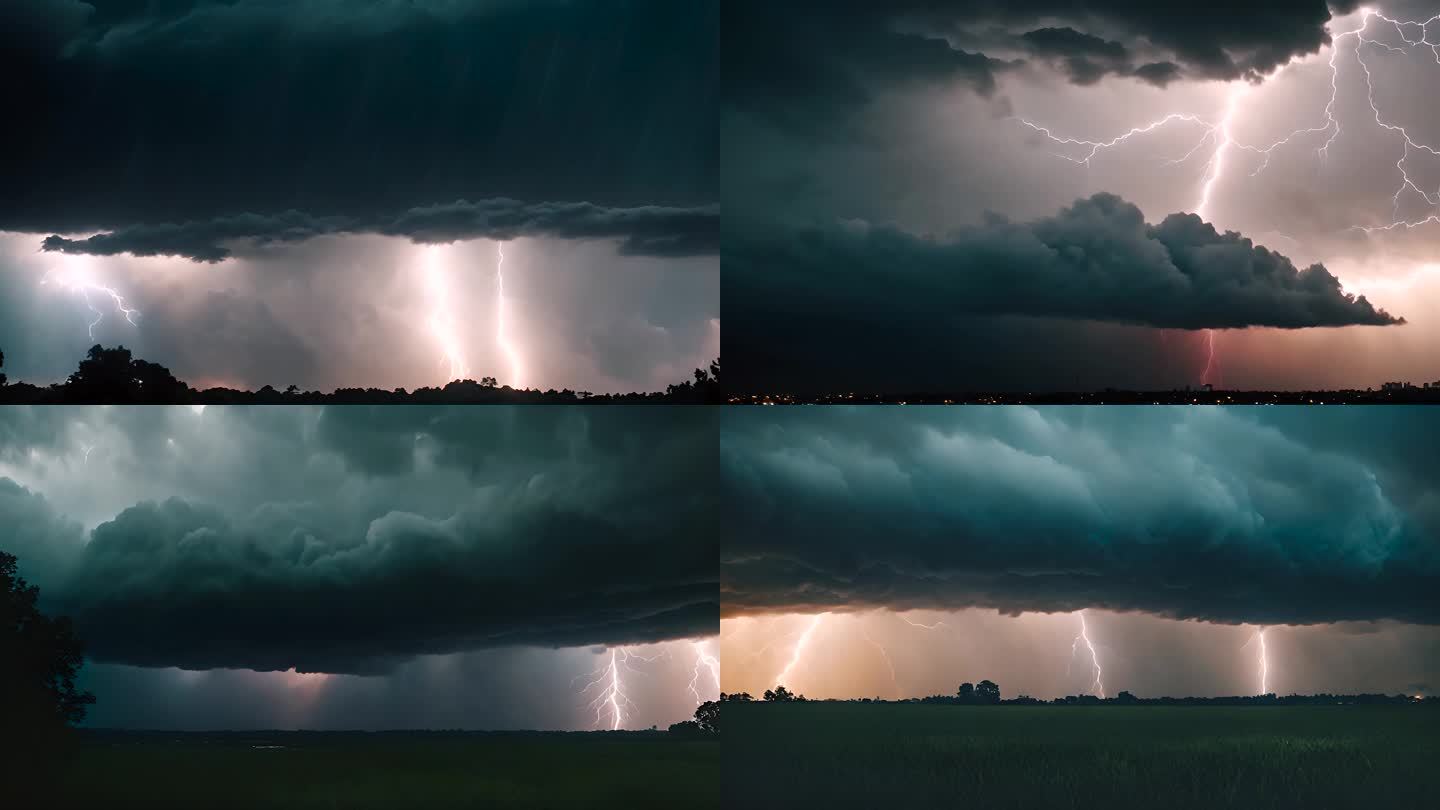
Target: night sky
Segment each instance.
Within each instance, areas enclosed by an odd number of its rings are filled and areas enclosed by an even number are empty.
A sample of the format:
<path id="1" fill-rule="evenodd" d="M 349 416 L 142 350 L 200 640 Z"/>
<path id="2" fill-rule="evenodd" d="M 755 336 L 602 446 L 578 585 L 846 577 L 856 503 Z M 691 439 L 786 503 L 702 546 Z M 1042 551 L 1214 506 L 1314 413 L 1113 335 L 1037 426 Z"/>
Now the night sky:
<path id="1" fill-rule="evenodd" d="M 20 573 L 41 588 L 43 609 L 72 616 L 88 649 L 83 682 L 98 698 L 87 722 L 92 726 L 158 728 L 611 728 L 614 720 L 588 705 L 608 684 L 584 692 L 591 672 L 622 656 L 623 728 L 663 726 L 689 717 L 699 698 L 714 699 L 717 675 L 700 658 L 713 658 L 717 628 L 716 413 L 702 408 L 582 408 L 282 407 L 0 408 L 0 523 L 7 527 L 3 549 L 18 556 Z"/>
<path id="2" fill-rule="evenodd" d="M 737 391 L 823 391 L 1168 389 L 1207 381 L 1221 387 L 1275 389 L 1377 387 L 1386 380 L 1440 380 L 1431 349 L 1440 337 L 1440 277 L 1435 260 L 1440 225 L 1440 116 L 1426 99 L 1440 72 L 1437 28 L 1386 22 L 1429 19 L 1440 10 L 1433 1 L 1361 4 L 1302 0 L 1174 5 L 1109 0 L 993 2 L 769 3 L 738 0 L 725 5 L 721 124 L 727 348 Z"/>
<path id="3" fill-rule="evenodd" d="M 64 379 L 92 343 L 124 344 L 192 383 L 254 388 L 442 385 L 459 371 L 446 354 L 457 344 L 470 377 L 495 376 L 503 383 L 601 392 L 663 389 L 719 355 L 718 64 L 718 3 L 467 0 L 145 1 L 17 0 L 0 8 L 0 40 L 11 105 L 24 123 L 0 133 L 6 164 L 0 212 L 0 342 L 10 378 L 42 383 Z M 502 289 L 497 242 L 506 245 Z"/>
<path id="4" fill-rule="evenodd" d="M 1265 627 L 1271 691 L 1433 693 L 1440 685 L 1440 545 L 1440 499 L 1431 452 L 1436 430 L 1432 412 L 1421 409 L 1019 407 L 833 408 L 731 409 L 724 413 L 720 453 L 726 511 L 721 568 L 724 687 L 759 694 L 785 672 L 790 686 L 817 697 L 950 695 L 961 680 L 996 679 L 1008 693 L 1046 697 L 1089 692 L 1091 660 L 1075 646 L 1083 610 L 1111 695 L 1123 688 L 1142 696 L 1259 694 L 1257 632 Z"/>

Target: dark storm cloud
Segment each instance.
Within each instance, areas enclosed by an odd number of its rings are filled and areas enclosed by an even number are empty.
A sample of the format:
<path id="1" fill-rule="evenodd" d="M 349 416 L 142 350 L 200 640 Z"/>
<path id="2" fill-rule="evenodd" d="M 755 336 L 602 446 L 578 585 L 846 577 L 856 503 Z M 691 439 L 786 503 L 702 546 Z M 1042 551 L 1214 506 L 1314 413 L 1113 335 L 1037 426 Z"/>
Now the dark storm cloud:
<path id="1" fill-rule="evenodd" d="M 336 217 L 316 218 L 294 210 L 271 216 L 250 214 L 177 224 L 135 225 L 77 240 L 51 234 L 42 243 L 43 250 L 92 255 L 180 256 L 199 262 L 219 262 L 232 254 L 226 243 L 243 240 L 259 245 L 302 241 L 319 236 L 346 233 L 373 233 L 405 237 L 418 243 L 443 243 L 481 238 L 506 240 L 522 237 L 547 237 L 577 239 L 619 239 L 621 254 L 679 257 L 718 253 L 719 229 L 719 206 L 684 208 L 649 206 L 630 208 L 606 208 L 586 203 L 551 203 L 529 204 L 517 200 L 495 199 L 473 202 L 465 201 L 414 208 L 394 218 L 363 220 Z"/>
<path id="2" fill-rule="evenodd" d="M 721 461 L 727 521 L 722 552 L 722 606 L 727 615 L 777 611 L 994 607 L 1006 612 L 1069 611 L 1090 607 L 1232 623 L 1299 624 L 1388 619 L 1439 625 L 1440 515 L 1418 509 L 1436 490 L 1432 466 L 1417 484 L 1414 466 L 1378 449 L 1361 449 L 1388 419 L 1377 411 L 1349 424 L 1353 435 L 1323 445 L 1306 441 L 1314 426 L 1293 425 L 1285 413 L 1236 408 L 831 408 L 735 409 L 724 414 Z M 1426 422 L 1410 434 L 1412 444 L 1433 445 L 1434 426 Z M 1416 428 L 1424 414 L 1402 422 Z"/>
<path id="3" fill-rule="evenodd" d="M 703 409 L 457 409 L 391 408 L 255 409 L 79 411 L 62 425 L 17 417 L 6 434 L 22 434 L 0 456 L 16 475 L 43 476 L 33 459 L 71 455 L 62 477 L 81 504 L 112 502 L 143 481 L 141 492 L 174 494 L 140 500 L 99 521 L 82 547 L 75 522 L 37 493 L 0 479 L 0 521 L 19 534 L 22 573 L 35 579 L 53 609 L 73 616 L 96 660 L 150 666 L 344 672 L 380 672 L 416 655 L 516 645 L 563 646 L 640 643 L 714 634 L 718 615 L 714 414 Z M 42 567 L 30 565 L 37 543 L 51 550 Z M 82 463 L 72 444 L 93 442 Z"/>
<path id="4" fill-rule="evenodd" d="M 10 78 L 7 108 L 23 123 L 0 133 L 7 168 L 0 206 L 0 230 L 71 233 L 299 211 L 312 218 L 384 219 L 448 201 L 508 197 L 532 202 L 585 200 L 603 208 L 709 205 L 715 201 L 717 150 L 715 103 L 718 74 L 718 2 L 438 0 L 368 3 L 335 0 L 198 2 L 23 0 L 0 8 L 0 66 Z"/>
<path id="5" fill-rule="evenodd" d="M 1300 271 L 1285 258 L 1233 232 L 1220 234 L 1193 214 L 1174 214 L 1152 227 L 1138 208 L 1113 195 L 1101 193 L 1032 223 L 1014 223 L 994 215 L 985 223 L 937 240 L 893 228 L 850 223 L 790 231 L 739 226 L 727 231 L 725 285 L 732 312 L 766 300 L 807 301 L 807 313 L 820 321 L 864 312 L 873 319 L 882 310 L 895 320 L 945 320 L 956 315 L 1017 315 L 1102 321 L 1186 329 L 1268 326 L 1284 328 L 1395 324 L 1405 322 L 1342 290 L 1339 281 L 1318 263 Z"/>
<path id="6" fill-rule="evenodd" d="M 725 101 L 807 129 L 822 127 L 881 92 L 915 82 L 958 82 L 985 96 L 995 92 L 997 75 L 1039 61 L 1080 85 L 1093 84 L 1107 75 L 1126 76 L 1160 86 L 1182 78 L 1257 81 L 1294 57 L 1315 52 L 1330 41 L 1324 26 L 1332 13 L 1354 10 L 1357 1 L 1293 0 L 1265 3 L 1158 4 L 1133 0 L 913 0 L 894 3 L 735 0 L 724 5 Z"/>

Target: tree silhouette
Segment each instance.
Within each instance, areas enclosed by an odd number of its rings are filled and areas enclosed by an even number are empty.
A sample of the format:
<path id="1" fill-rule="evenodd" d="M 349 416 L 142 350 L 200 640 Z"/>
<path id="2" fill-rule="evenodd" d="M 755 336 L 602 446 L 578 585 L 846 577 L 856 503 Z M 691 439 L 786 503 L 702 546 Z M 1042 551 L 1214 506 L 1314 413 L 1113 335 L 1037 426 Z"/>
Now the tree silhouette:
<path id="1" fill-rule="evenodd" d="M 7 379 L 6 374 L 0 373 L 0 386 L 5 385 Z M 3 351 L 0 351 L 0 368 L 3 368 L 4 360 L 4 356 Z"/>
<path id="2" fill-rule="evenodd" d="M 767 690 L 763 696 L 763 700 L 771 702 L 803 702 L 807 699 L 802 695 L 791 692 L 782 685 L 778 685 L 774 690 Z"/>
<path id="3" fill-rule="evenodd" d="M 982 681 L 975 686 L 975 698 L 977 702 L 989 704 L 997 704 L 1001 701 L 999 685 L 987 679 Z"/>
<path id="4" fill-rule="evenodd" d="M 975 698 L 975 689 L 974 685 L 968 682 L 964 682 L 958 687 L 957 695 L 960 701 L 965 702 L 973 702 Z"/>
<path id="5" fill-rule="evenodd" d="M 0 551 L 0 663 L 0 746 L 5 747 L 7 764 L 14 767 L 18 780 L 7 780 L 6 792 L 30 799 L 41 797 L 50 784 L 43 775 L 56 761 L 55 754 L 69 744 L 69 726 L 83 720 L 87 706 L 95 701 L 93 695 L 75 689 L 75 677 L 83 662 L 83 649 L 67 617 L 50 618 L 38 610 L 39 589 L 18 576 L 16 557 Z"/>
<path id="6" fill-rule="evenodd" d="M 701 704 L 695 711 L 695 721 L 699 726 L 701 730 L 707 733 L 719 733 L 720 706 L 718 701 L 708 701 Z"/>

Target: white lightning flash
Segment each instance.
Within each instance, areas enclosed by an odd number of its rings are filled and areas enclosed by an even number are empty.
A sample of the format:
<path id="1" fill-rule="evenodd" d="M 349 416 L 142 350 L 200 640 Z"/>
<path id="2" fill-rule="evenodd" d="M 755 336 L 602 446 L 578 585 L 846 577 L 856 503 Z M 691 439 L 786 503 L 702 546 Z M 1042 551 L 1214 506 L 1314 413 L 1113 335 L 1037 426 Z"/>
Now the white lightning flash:
<path id="1" fill-rule="evenodd" d="M 628 695 L 623 679 L 623 673 L 645 674 L 630 666 L 631 659 L 646 662 L 652 662 L 664 657 L 664 653 L 653 656 L 642 656 L 624 647 L 610 648 L 608 662 L 590 674 L 593 678 L 580 692 L 581 696 L 594 695 L 587 707 L 595 713 L 595 728 L 602 728 L 608 724 L 611 731 L 621 729 L 628 720 L 628 713 L 638 707 Z"/>
<path id="2" fill-rule="evenodd" d="M 455 320 L 450 308 L 453 299 L 446 270 L 441 266 L 442 246 L 430 245 L 425 247 L 422 259 L 423 263 L 424 283 L 431 311 L 428 324 L 441 352 L 439 360 L 442 367 L 447 369 L 448 381 L 470 378 L 470 370 L 464 356 L 463 346 Z"/>
<path id="3" fill-rule="evenodd" d="M 903 615 L 897 614 L 900 619 L 908 625 L 930 631 L 946 625 L 942 620 L 929 625 L 911 620 Z"/>
<path id="4" fill-rule="evenodd" d="M 1440 13 L 1422 21 L 1392 19 L 1370 8 L 1365 8 L 1358 28 L 1333 35 L 1329 60 L 1332 92 L 1317 126 L 1298 128 L 1265 147 L 1237 142 L 1231 135 L 1231 125 L 1249 88 L 1241 83 L 1228 94 L 1222 119 L 1214 123 L 1190 113 L 1171 113 L 1104 141 L 1058 136 L 1048 128 L 1022 118 L 1015 119 L 1059 146 L 1086 148 L 1080 157 L 1058 154 L 1063 159 L 1088 166 L 1100 152 L 1121 146 L 1132 139 L 1174 123 L 1186 123 L 1200 127 L 1200 136 L 1183 156 L 1165 162 L 1172 165 L 1186 161 L 1208 143 L 1213 145 L 1193 212 L 1209 222 L 1213 192 L 1226 170 L 1226 155 L 1233 149 L 1247 152 L 1263 158 L 1249 176 L 1257 176 L 1268 166 L 1274 151 L 1306 136 L 1323 135 L 1327 138 L 1315 151 L 1322 160 L 1341 134 L 1342 126 L 1336 115 L 1340 67 L 1337 62 L 1344 39 L 1354 40 L 1354 58 L 1366 76 L 1367 98 L 1377 127 L 1401 137 L 1401 151 L 1395 165 L 1401 177 L 1392 199 L 1392 222 L 1373 226 L 1356 225 L 1346 229 L 1376 233 L 1440 223 L 1440 211 L 1409 219 L 1400 216 L 1399 209 L 1406 192 L 1418 197 L 1427 205 L 1440 208 L 1440 187 L 1433 194 L 1416 183 L 1407 170 L 1407 161 L 1421 153 L 1440 157 L 1440 148 L 1416 140 L 1407 129 L 1384 116 L 1375 100 L 1373 76 L 1363 54 L 1367 46 L 1407 55 L 1413 47 L 1427 47 L 1440 65 L 1440 41 L 1428 40 L 1428 26 L 1440 20 Z M 1365 36 L 1373 17 L 1392 27 L 1405 46 L 1393 46 Z M 1206 330 L 1207 361 L 1201 382 L 1212 382 L 1217 372 L 1214 330 Z M 1266 80 L 1275 77 L 1293 62 L 1280 66 Z M 1407 30 L 1419 34 L 1417 39 L 1406 35 Z"/>
<path id="5" fill-rule="evenodd" d="M 829 614 L 823 613 L 812 617 L 810 623 L 800 635 L 792 651 L 792 655 L 788 663 L 773 679 L 773 683 L 777 685 L 784 685 L 789 676 L 800 661 L 806 647 L 823 620 Z"/>
<path id="6" fill-rule="evenodd" d="M 703 679 L 703 671 L 708 670 L 715 687 L 717 694 L 720 688 L 720 662 L 718 658 L 706 651 L 704 641 L 696 641 L 692 643 L 696 655 L 696 659 L 691 679 L 688 685 L 689 690 L 696 701 L 697 706 L 704 702 L 701 692 L 700 684 Z"/>
<path id="7" fill-rule="evenodd" d="M 497 253 L 496 278 L 497 289 L 496 341 L 506 359 L 510 369 L 510 387 L 522 390 L 522 367 L 518 352 L 509 335 L 507 311 L 508 307 L 504 291 L 504 280 L 503 271 L 504 263 L 503 242 L 496 241 Z"/>
<path id="8" fill-rule="evenodd" d="M 96 307 L 91 294 L 109 297 L 113 303 L 115 312 L 119 314 L 132 325 L 138 325 L 135 318 L 141 315 L 140 311 L 127 305 L 124 297 L 114 288 L 96 281 L 88 268 L 74 261 L 69 261 L 61 269 L 48 271 L 40 282 L 42 286 L 54 286 L 80 296 L 95 318 L 88 322 L 87 332 L 90 339 L 95 340 L 94 329 L 104 320 L 104 313 Z"/>
<path id="9" fill-rule="evenodd" d="M 1092 691 L 1101 699 L 1105 699 L 1105 691 L 1103 683 L 1103 673 L 1096 649 L 1088 635 L 1088 630 L 1086 622 L 1085 611 L 1081 610 L 1078 615 L 1080 619 L 1080 632 L 1072 643 L 1072 659 L 1077 652 L 1079 644 L 1083 641 L 1090 654 L 1092 661 L 1093 680 L 1091 686 Z"/>
<path id="10" fill-rule="evenodd" d="M 1265 631 L 1263 627 L 1258 630 L 1257 636 L 1259 643 L 1259 667 L 1260 695 L 1265 695 L 1269 694 L 1268 678 L 1268 654 L 1266 646 Z"/>

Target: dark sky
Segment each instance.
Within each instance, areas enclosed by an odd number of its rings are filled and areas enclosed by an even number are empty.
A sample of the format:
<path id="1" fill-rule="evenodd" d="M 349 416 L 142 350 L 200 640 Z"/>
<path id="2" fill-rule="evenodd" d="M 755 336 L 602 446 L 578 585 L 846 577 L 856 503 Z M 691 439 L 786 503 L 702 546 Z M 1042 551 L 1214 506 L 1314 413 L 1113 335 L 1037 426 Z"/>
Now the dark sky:
<path id="1" fill-rule="evenodd" d="M 449 317 L 476 376 L 515 377 L 495 347 L 508 338 L 525 356 L 524 384 L 607 391 L 662 387 L 718 353 L 718 2 L 446 0 L 192 0 L 17 0 L 0 9 L 0 42 L 9 98 L 24 123 L 0 133 L 6 168 L 0 202 L 0 340 L 13 376 L 45 383 L 65 376 L 91 342 L 125 343 L 187 378 L 246 385 L 415 387 L 446 382 L 432 322 Z M 428 244 L 447 245 L 450 312 L 438 312 L 422 270 Z M 504 287 L 509 311 L 501 317 L 493 241 L 512 241 Z M 117 313 L 106 287 L 140 313 L 131 324 Z M 370 340 L 393 348 L 382 357 L 369 348 Z M 503 316 L 511 334 L 495 334 Z"/>
<path id="2" fill-rule="evenodd" d="M 1395 692 L 1440 682 L 1440 544 L 1440 494 L 1428 450 L 1435 435 L 1434 415 L 1423 409 L 1019 407 L 731 409 L 724 413 L 720 454 L 726 515 L 721 566 L 727 687 L 757 687 L 783 668 L 811 617 L 827 613 L 815 635 L 839 645 L 832 654 L 881 661 L 873 644 L 892 645 L 911 658 L 923 683 L 956 675 L 953 644 L 972 649 L 962 668 L 975 681 L 987 665 L 1016 679 L 1031 665 L 1026 688 L 1049 697 L 1075 687 L 1050 662 L 1065 664 L 1083 609 L 1136 694 L 1232 694 L 1251 678 L 1253 655 L 1238 650 L 1262 626 L 1275 642 L 1276 667 L 1290 666 L 1287 689 Z M 852 678 L 842 668 L 828 689 L 872 694 L 880 668 Z M 1280 650 L 1302 648 L 1315 660 L 1299 672 Z M 1152 655 L 1171 662 L 1146 674 L 1139 657 Z M 1180 672 L 1188 661 L 1214 677 L 1209 682 Z"/>
<path id="3" fill-rule="evenodd" d="M 736 1 L 725 5 L 721 124 L 727 345 L 734 384 L 746 391 L 1169 388 L 1203 381 L 1251 388 L 1365 387 L 1396 379 L 1422 381 L 1440 377 L 1429 349 L 1440 334 L 1435 241 L 1440 229 L 1440 121 L 1424 98 L 1440 67 L 1420 28 L 1385 21 L 1429 18 L 1440 11 L 1434 1 L 1374 3 L 1369 16 L 1353 2 L 1157 4 L 1125 0 L 836 3 Z M 1207 329 L 1214 329 L 1215 363 L 1209 364 Z"/>
<path id="4" fill-rule="evenodd" d="M 697 408 L 340 408 L 7 408 L 0 415 L 0 519 L 8 528 L 5 549 L 19 557 L 21 574 L 40 586 L 44 608 L 74 617 L 91 661 L 85 680 L 99 699 L 92 724 L 147 727 L 585 727 L 597 721 L 579 677 L 608 663 L 613 650 L 628 657 L 626 727 L 682 720 L 695 706 L 689 686 L 717 630 L 715 413 Z M 696 691 L 713 696 L 714 680 L 701 677 Z"/>

